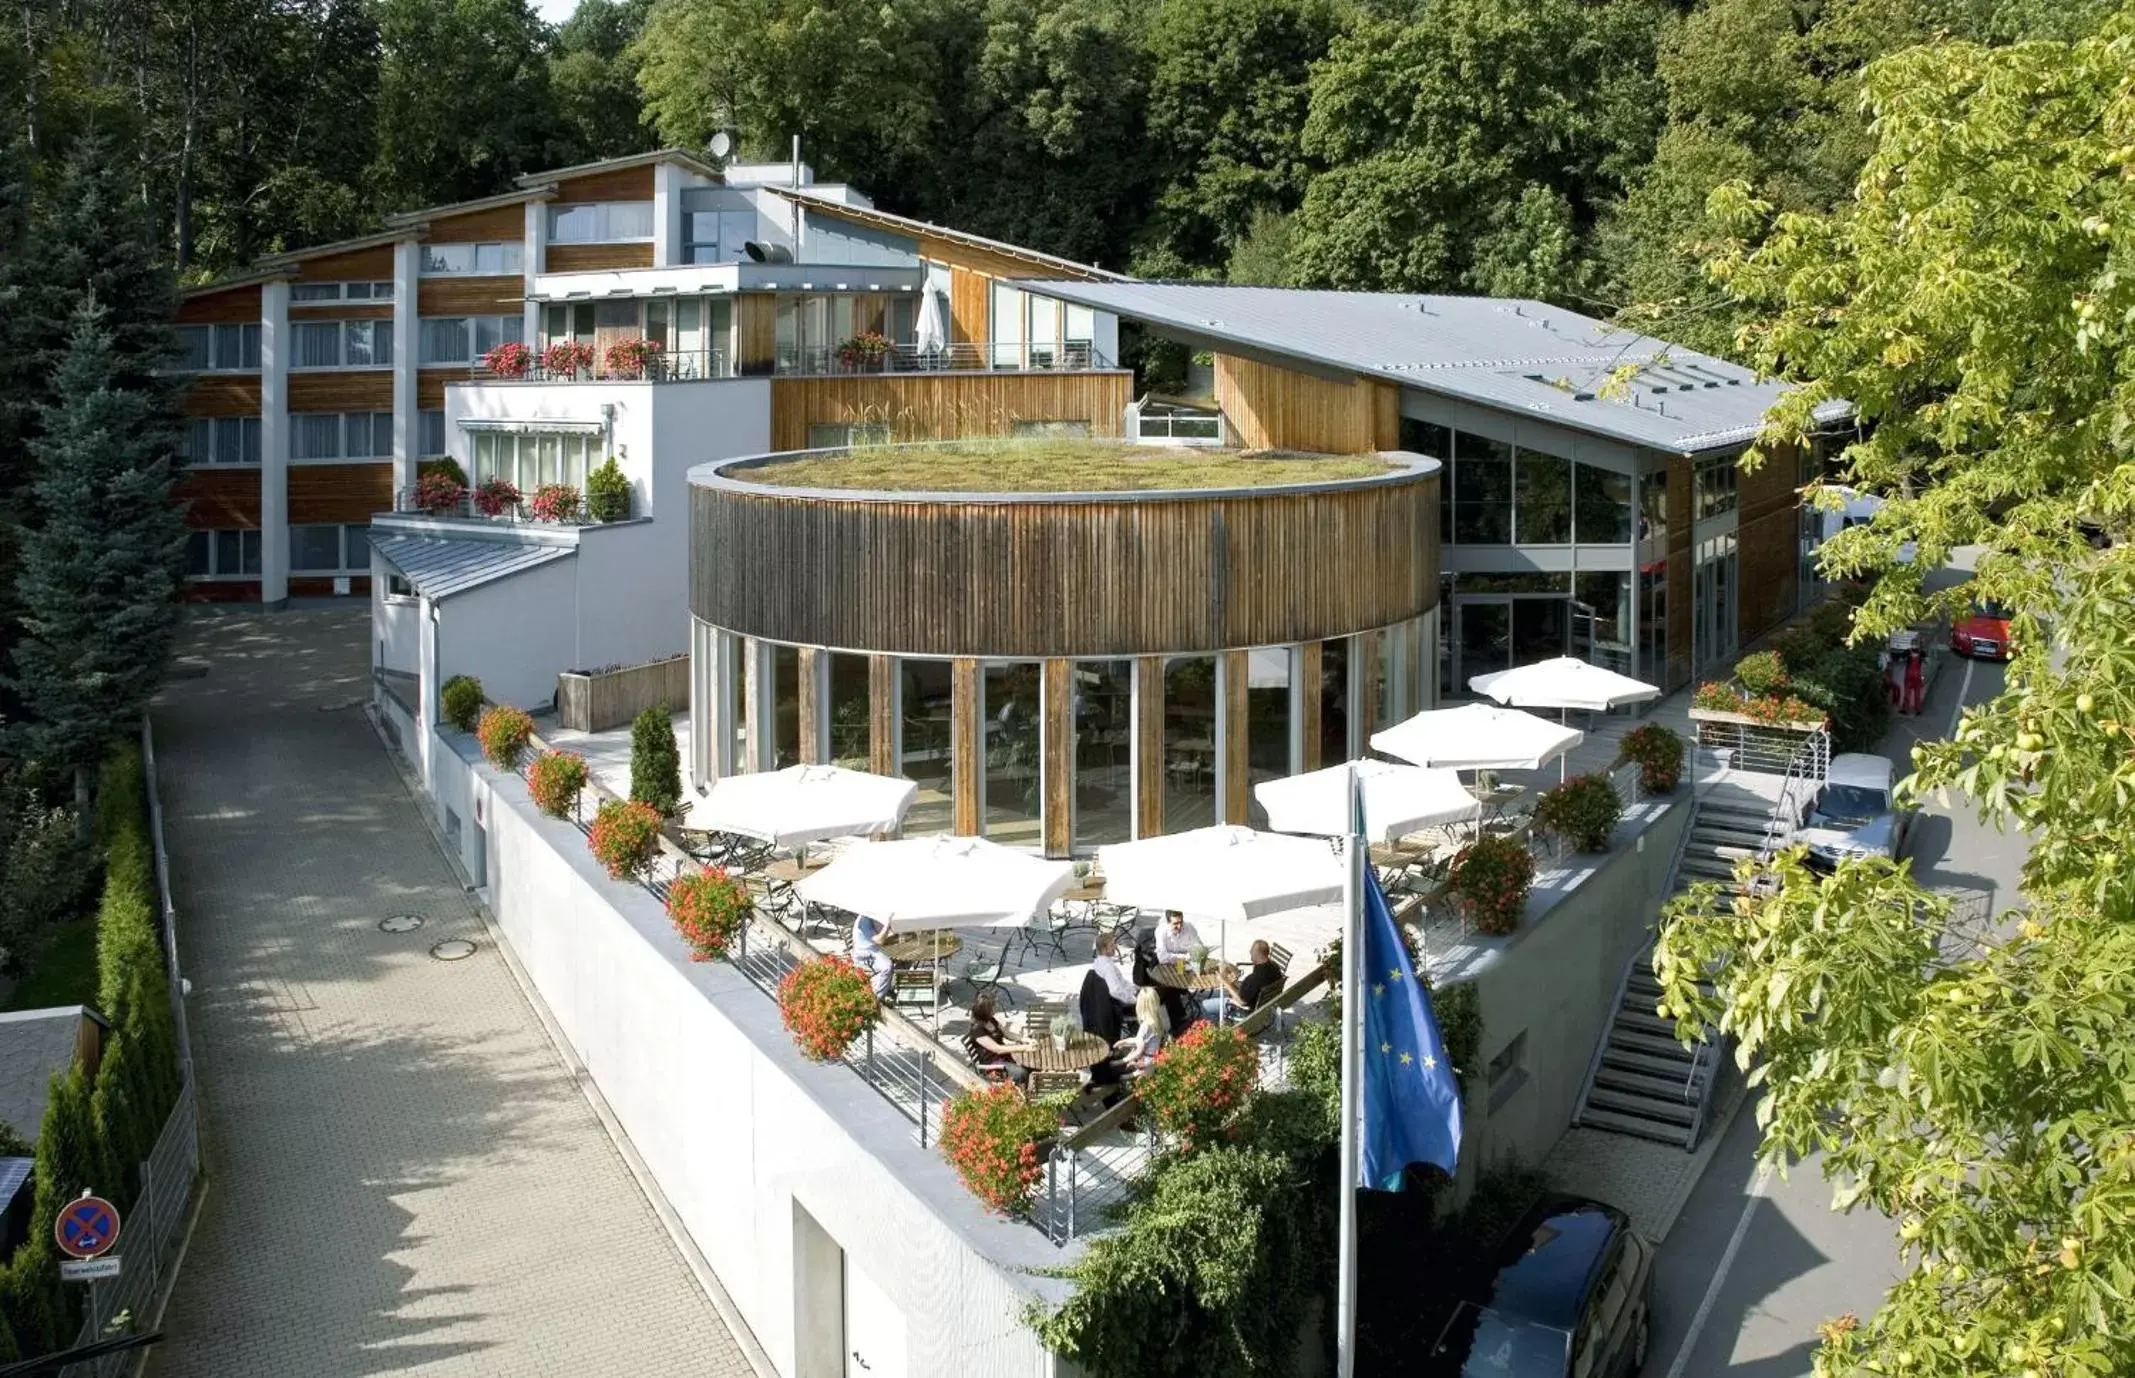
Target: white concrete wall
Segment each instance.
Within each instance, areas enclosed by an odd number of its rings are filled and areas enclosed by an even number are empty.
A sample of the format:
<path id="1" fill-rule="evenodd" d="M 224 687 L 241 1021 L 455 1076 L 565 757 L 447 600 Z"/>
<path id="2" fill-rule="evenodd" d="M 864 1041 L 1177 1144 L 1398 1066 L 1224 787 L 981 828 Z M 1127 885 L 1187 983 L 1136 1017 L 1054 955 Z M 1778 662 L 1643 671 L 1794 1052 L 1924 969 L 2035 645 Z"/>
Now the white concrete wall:
<path id="1" fill-rule="evenodd" d="M 381 558 L 373 556 L 371 573 L 372 641 L 373 664 L 384 668 L 414 674 L 420 672 L 420 648 L 418 638 L 417 604 L 411 599 L 388 599 L 386 592 L 387 580 L 397 572 Z"/>
<path id="2" fill-rule="evenodd" d="M 574 557 L 550 562 L 439 601 L 437 685 L 460 673 L 478 678 L 488 698 L 532 710 L 553 701 L 558 672 L 578 665 L 579 589 Z"/>
<path id="3" fill-rule="evenodd" d="M 480 763 L 468 738 L 439 739 L 439 804 L 460 814 L 464 856 L 473 856 L 472 819 L 485 824 L 488 899 L 509 943 L 672 1205 L 782 1376 L 819 1378 L 824 1335 L 840 1318 L 795 1306 L 796 1276 L 808 1272 L 809 1253 L 796 1250 L 798 1203 L 857 1267 L 887 1290 L 906 1317 L 909 1375 L 1062 1378 L 1073 1370 L 1046 1353 L 1020 1319 L 1027 1302 L 1061 1299 L 1066 1284 L 1036 1274 L 1074 1260 L 1027 1225 L 986 1215 L 934 1149 L 919 1147 L 911 1123 L 848 1070 L 806 1063 L 781 1028 L 775 1003 L 725 963 L 692 963 L 649 892 L 604 877 L 575 827 L 537 814 L 518 779 Z"/>

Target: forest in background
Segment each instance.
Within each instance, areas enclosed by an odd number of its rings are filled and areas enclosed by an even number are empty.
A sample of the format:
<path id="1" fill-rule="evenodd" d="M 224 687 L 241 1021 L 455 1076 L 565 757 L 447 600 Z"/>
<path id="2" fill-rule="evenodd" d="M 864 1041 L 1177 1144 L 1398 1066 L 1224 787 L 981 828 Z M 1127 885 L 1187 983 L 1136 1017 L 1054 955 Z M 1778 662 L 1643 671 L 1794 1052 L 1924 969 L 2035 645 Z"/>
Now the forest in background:
<path id="1" fill-rule="evenodd" d="M 718 127 L 738 129 L 749 153 L 783 158 L 795 133 L 821 178 L 854 182 L 886 208 L 1139 274 L 1269 284 L 1526 295 L 1641 322 L 1684 343 L 1725 351 L 1736 321 L 1696 268 L 1708 192 L 1735 177 L 1781 209 L 1825 210 L 1847 194 L 1868 147 L 1858 76 L 1869 59 L 1942 35 L 1999 42 L 2088 32 L 2111 0 L 585 0 L 564 25 L 545 24 L 525 0 L 22 0 L 1 19 L 0 83 L 11 136 L 44 168 L 92 130 L 124 148 L 171 265 L 189 281 L 232 270 L 258 255 L 365 233 L 382 214 L 499 192 L 521 173 L 675 144 L 698 147 Z"/>

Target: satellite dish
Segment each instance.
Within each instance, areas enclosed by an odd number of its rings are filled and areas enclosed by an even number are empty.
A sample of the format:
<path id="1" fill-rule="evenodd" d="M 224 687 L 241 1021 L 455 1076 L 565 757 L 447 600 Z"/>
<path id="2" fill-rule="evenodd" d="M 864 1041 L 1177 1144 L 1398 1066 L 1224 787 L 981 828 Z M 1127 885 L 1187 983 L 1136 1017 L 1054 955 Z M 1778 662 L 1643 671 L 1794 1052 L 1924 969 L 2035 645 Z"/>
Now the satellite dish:
<path id="1" fill-rule="evenodd" d="M 709 138 L 708 149 L 712 157 L 723 161 L 732 154 L 735 143 L 734 136 L 730 131 L 722 129 L 714 132 Z"/>

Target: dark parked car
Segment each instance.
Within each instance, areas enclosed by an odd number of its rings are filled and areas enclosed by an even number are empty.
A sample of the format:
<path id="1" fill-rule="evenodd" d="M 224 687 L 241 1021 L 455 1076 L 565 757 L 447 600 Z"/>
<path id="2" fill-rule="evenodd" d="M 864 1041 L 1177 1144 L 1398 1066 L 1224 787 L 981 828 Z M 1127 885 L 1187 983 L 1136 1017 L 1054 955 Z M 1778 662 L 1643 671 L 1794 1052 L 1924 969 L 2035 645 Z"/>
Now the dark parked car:
<path id="1" fill-rule="evenodd" d="M 1426 1372 L 1463 1378 L 1627 1378 L 1643 1369 L 1649 1342 L 1655 1247 L 1632 1231 L 1627 1215 L 1612 1206 L 1560 1195 L 1540 1202 L 1511 1230 L 1483 1268 L 1488 1286 L 1461 1302 L 1434 1345 Z"/>

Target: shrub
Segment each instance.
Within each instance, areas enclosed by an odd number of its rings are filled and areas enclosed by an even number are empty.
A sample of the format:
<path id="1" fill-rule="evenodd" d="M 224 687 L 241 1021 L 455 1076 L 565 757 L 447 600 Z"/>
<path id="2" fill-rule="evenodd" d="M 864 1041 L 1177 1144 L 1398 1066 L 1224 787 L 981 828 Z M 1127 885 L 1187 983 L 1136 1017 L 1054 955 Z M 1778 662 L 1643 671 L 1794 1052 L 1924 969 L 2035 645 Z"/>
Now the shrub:
<path id="1" fill-rule="evenodd" d="M 1623 734 L 1617 763 L 1634 762 L 1640 767 L 1640 789 L 1649 794 L 1668 794 L 1678 786 L 1685 752 L 1682 740 L 1674 731 L 1659 723 L 1646 723 Z"/>
<path id="2" fill-rule="evenodd" d="M 483 355 L 483 366 L 493 376 L 500 379 L 521 379 L 527 376 L 534 357 L 529 346 L 518 341 L 507 341 L 492 348 Z"/>
<path id="3" fill-rule="evenodd" d="M 475 509 L 482 516 L 494 518 L 514 513 L 523 501 L 523 495 L 515 484 L 500 477 L 492 477 L 485 480 L 474 490 L 473 499 Z"/>
<path id="4" fill-rule="evenodd" d="M 1539 830 L 1568 840 L 1578 852 L 1605 853 L 1622 812 L 1622 802 L 1605 774 L 1582 774 L 1546 791 L 1537 802 L 1534 812 L 1534 826 Z"/>
<path id="5" fill-rule="evenodd" d="M 849 338 L 837 346 L 836 357 L 841 367 L 874 369 L 879 368 L 890 352 L 891 341 L 879 332 L 867 331 Z"/>
<path id="6" fill-rule="evenodd" d="M 1164 1048 L 1137 1086 L 1138 1097 L 1166 1132 L 1176 1137 L 1183 1152 L 1236 1137 L 1239 1120 L 1257 1084 L 1258 1051 L 1237 1026 L 1221 1027 L 1203 1021 Z"/>
<path id="7" fill-rule="evenodd" d="M 1017 1087 L 1005 1083 L 970 1092 L 943 1104 L 939 1147 L 966 1186 L 989 1209 L 1006 1216 L 1026 1207 L 1045 1171 L 1038 1144 L 1058 1134 L 1059 1120 L 1051 1107 L 1029 1102 Z"/>
<path id="8" fill-rule="evenodd" d="M 416 487 L 415 502 L 420 510 L 431 515 L 448 515 L 458 511 L 467 494 L 465 483 L 441 471 L 433 471 L 419 477 Z"/>
<path id="9" fill-rule="evenodd" d="M 637 337 L 625 337 L 607 345 L 603 358 L 604 370 L 608 377 L 620 379 L 638 379 L 650 376 L 656 372 L 661 351 L 657 342 Z"/>
<path id="10" fill-rule="evenodd" d="M 425 477 L 435 474 L 443 475 L 464 488 L 469 480 L 465 472 L 456 460 L 448 456 L 424 460 L 418 462 L 418 478 Z"/>
<path id="11" fill-rule="evenodd" d="M 1707 682 L 1699 685 L 1693 692 L 1692 707 L 1698 710 L 1739 714 L 1763 725 L 1784 725 L 1822 722 L 1826 715 L 1822 710 L 1794 695 L 1746 697 L 1731 685 Z"/>
<path id="12" fill-rule="evenodd" d="M 1745 656 L 1735 664 L 1735 679 L 1751 697 L 1764 697 L 1778 694 L 1788 686 L 1788 674 L 1781 657 L 1777 652 L 1768 650 Z"/>
<path id="13" fill-rule="evenodd" d="M 613 879 L 624 879 L 648 861 L 654 853 L 661 823 L 660 815 L 644 803 L 610 799 L 601 802 L 589 832 L 589 849 Z"/>
<path id="14" fill-rule="evenodd" d="M 483 693 L 477 678 L 463 674 L 449 677 L 440 688 L 441 711 L 446 721 L 457 730 L 465 732 L 474 731 L 482 711 Z"/>
<path id="15" fill-rule="evenodd" d="M 0 823 L 5 842 L 0 861 L 0 964 L 18 972 L 24 961 L 35 956 L 54 927 L 82 912 L 95 871 L 94 856 L 82 843 L 79 816 L 70 806 L 47 807 L 34 787 L 9 781 L 5 786 L 10 794 L 0 804 L 8 816 Z"/>
<path id="16" fill-rule="evenodd" d="M 671 816 L 678 812 L 681 799 L 680 762 L 670 709 L 662 702 L 648 707 L 638 713 L 632 725 L 631 797 L 651 806 L 664 816 Z"/>
<path id="17" fill-rule="evenodd" d="M 625 520 L 630 516 L 631 487 L 616 458 L 611 455 L 588 475 L 585 493 L 587 511 L 592 520 L 603 523 Z"/>
<path id="18" fill-rule="evenodd" d="M 1533 858 L 1522 841 L 1499 835 L 1486 835 L 1462 850 L 1453 861 L 1449 874 L 1450 889 L 1466 903 L 1480 932 L 1506 935 L 1516 930 L 1533 880 Z"/>
<path id="19" fill-rule="evenodd" d="M 486 758 L 498 768 L 508 770 L 516 768 L 531 736 L 532 720 L 524 711 L 509 705 L 498 705 L 483 713 L 476 726 L 476 734 Z"/>
<path id="20" fill-rule="evenodd" d="M 798 965 L 779 983 L 778 998 L 782 1020 L 800 1052 L 812 1061 L 835 1060 L 879 1018 L 880 1009 L 868 975 L 844 957 L 832 956 Z"/>
<path id="21" fill-rule="evenodd" d="M 551 817 L 562 818 L 570 816 L 587 782 L 588 768 L 583 757 L 575 753 L 560 751 L 546 751 L 532 763 L 527 773 L 529 792 L 536 806 Z"/>
<path id="22" fill-rule="evenodd" d="M 1832 646 L 1797 678 L 1795 685 L 1800 698 L 1829 716 L 1834 751 L 1870 751 L 1886 731 L 1892 711 L 1875 646 Z"/>
<path id="23" fill-rule="evenodd" d="M 541 353 L 541 363 L 545 374 L 554 379 L 567 379 L 574 378 L 590 370 L 595 359 L 592 345 L 578 341 L 559 341 L 548 346 Z"/>
<path id="24" fill-rule="evenodd" d="M 701 871 L 677 876 L 670 885 L 665 909 L 679 936 L 690 946 L 694 960 L 704 961 L 722 958 L 741 929 L 751 906 L 744 884 L 720 868 L 708 867 Z"/>
<path id="25" fill-rule="evenodd" d="M 581 505 L 581 494 L 575 486 L 557 483 L 541 485 L 536 491 L 528 508 L 536 520 L 554 523 L 568 522 L 577 519 Z"/>

